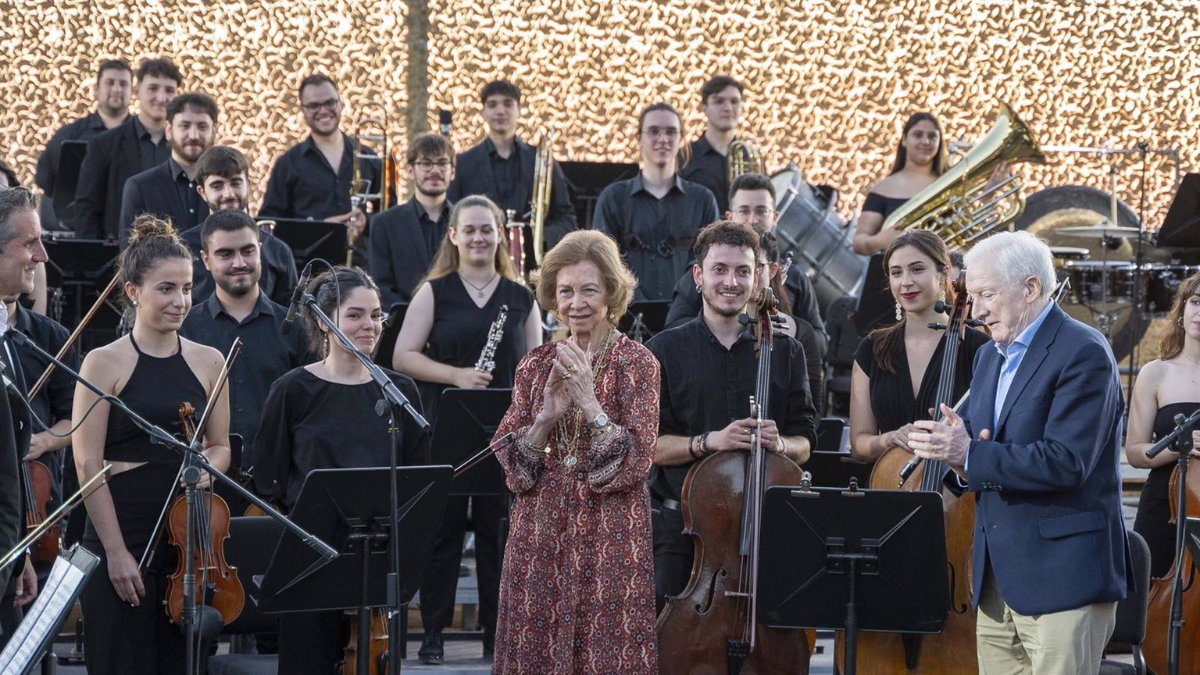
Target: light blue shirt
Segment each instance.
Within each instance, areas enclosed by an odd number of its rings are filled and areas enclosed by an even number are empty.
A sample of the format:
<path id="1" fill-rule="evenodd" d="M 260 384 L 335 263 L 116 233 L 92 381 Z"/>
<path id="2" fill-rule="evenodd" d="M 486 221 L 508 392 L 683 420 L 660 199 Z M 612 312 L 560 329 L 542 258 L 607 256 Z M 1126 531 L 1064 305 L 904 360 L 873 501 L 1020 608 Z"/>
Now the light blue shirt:
<path id="1" fill-rule="evenodd" d="M 1028 349 L 1035 337 L 1038 330 L 1048 315 L 1054 303 L 1050 302 L 1040 313 L 1016 338 L 1011 344 L 1006 347 L 996 342 L 995 346 L 1002 359 L 1001 367 L 997 384 L 992 430 L 993 434 L 998 426 L 1000 415 L 1013 380 Z"/>

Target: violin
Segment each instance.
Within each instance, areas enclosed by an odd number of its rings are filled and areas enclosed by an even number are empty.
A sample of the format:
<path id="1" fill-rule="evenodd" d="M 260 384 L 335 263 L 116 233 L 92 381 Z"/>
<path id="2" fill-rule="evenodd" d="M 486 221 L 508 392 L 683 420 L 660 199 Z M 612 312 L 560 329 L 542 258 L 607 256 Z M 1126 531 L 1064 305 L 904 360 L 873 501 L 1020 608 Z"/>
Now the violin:
<path id="1" fill-rule="evenodd" d="M 976 620 L 972 596 L 972 542 L 975 503 L 973 495 L 957 496 L 941 482 L 948 470 L 943 462 L 926 461 L 917 466 L 900 489 L 940 492 L 943 498 L 951 605 L 946 625 L 941 633 L 934 635 L 913 635 L 894 633 L 863 633 L 858 636 L 857 665 L 860 672 L 884 675 L 914 673 L 977 674 L 975 626 Z M 946 328 L 940 374 L 936 391 L 935 410 L 940 410 L 940 405 L 954 406 L 954 386 L 961 345 L 965 338 L 971 303 L 965 289 L 965 270 L 955 282 L 955 300 Z M 880 457 L 871 472 L 870 488 L 893 490 L 897 489 L 897 478 L 915 456 L 905 448 L 893 447 Z M 844 638 L 838 633 L 835 659 L 839 668 L 844 668 Z"/>
<path id="2" fill-rule="evenodd" d="M 771 485 L 799 485 L 804 472 L 788 457 L 765 451 L 758 432 L 754 433 L 750 452 L 718 452 L 695 462 L 687 475 L 680 495 L 685 534 L 695 539 L 695 558 L 690 580 L 682 594 L 668 599 L 656 623 L 661 673 L 725 673 L 733 675 L 806 674 L 815 636 L 810 632 L 768 627 L 758 616 L 757 605 L 759 548 L 763 493 Z M 759 310 L 754 321 L 758 370 L 755 395 L 751 400 L 751 412 L 761 425 L 769 409 L 773 293 L 764 288 L 757 300 Z"/>
<path id="3" fill-rule="evenodd" d="M 1168 673 L 1168 645 L 1174 577 L 1178 564 L 1186 565 L 1183 573 L 1184 587 L 1182 597 L 1182 619 L 1184 623 L 1180 631 L 1179 673 L 1200 673 L 1200 590 L 1197 586 L 1197 569 L 1190 553 L 1185 546 L 1181 560 L 1175 560 L 1170 570 L 1164 577 L 1153 579 L 1150 585 L 1145 637 L 1143 647 L 1146 663 L 1152 671 L 1161 675 Z M 1200 514 L 1200 472 L 1194 468 L 1187 473 L 1186 496 L 1186 506 L 1188 514 Z M 1169 495 L 1178 495 L 1178 466 L 1172 472 L 1169 487 Z M 1170 502 L 1171 524 L 1176 524 L 1178 516 L 1176 499 L 1172 498 Z"/>
<path id="4" fill-rule="evenodd" d="M 227 503 L 210 489 L 196 496 L 196 516 L 192 523 L 196 580 L 196 605 L 209 605 L 219 612 L 226 626 L 239 617 L 244 605 L 244 590 L 234 568 L 225 561 L 224 542 L 229 537 L 230 513 Z M 168 617 L 176 624 L 182 624 L 184 590 L 183 581 L 186 569 L 188 510 L 185 495 L 178 495 L 174 500 L 168 513 L 166 529 L 169 543 L 177 547 L 177 568 L 168 579 L 164 603 Z M 184 442 L 190 444 L 196 432 L 195 411 L 191 403 L 185 401 L 180 406 L 179 413 L 184 432 Z"/>
<path id="5" fill-rule="evenodd" d="M 24 487 L 26 526 L 29 531 L 41 525 L 46 519 L 52 497 L 52 478 L 48 468 L 42 462 L 21 460 L 21 477 Z M 61 526 L 56 524 L 47 529 L 30 547 L 30 558 L 34 563 L 45 562 L 52 562 L 59 556 L 61 537 Z"/>
<path id="6" fill-rule="evenodd" d="M 374 608 L 369 610 L 370 617 L 369 651 L 369 665 L 367 673 L 359 673 L 357 665 L 359 626 L 358 610 L 346 610 L 346 621 L 350 628 L 347 643 L 344 649 L 344 659 L 341 665 L 341 675 L 383 675 L 388 672 L 389 650 L 390 642 L 385 608 Z"/>

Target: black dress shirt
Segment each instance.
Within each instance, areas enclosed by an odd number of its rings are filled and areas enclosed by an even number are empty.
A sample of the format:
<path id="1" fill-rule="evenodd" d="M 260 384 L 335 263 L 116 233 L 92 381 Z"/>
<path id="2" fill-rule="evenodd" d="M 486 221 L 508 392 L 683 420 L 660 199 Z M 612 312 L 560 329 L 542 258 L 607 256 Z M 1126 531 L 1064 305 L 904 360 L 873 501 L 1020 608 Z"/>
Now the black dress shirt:
<path id="1" fill-rule="evenodd" d="M 438 220 L 432 221 L 425 209 L 414 197 L 405 203 L 390 209 L 372 220 L 370 232 L 370 272 L 380 288 L 385 309 L 397 303 L 410 302 L 418 284 L 428 270 L 448 227 L 449 214 L 453 207 L 449 201 L 445 202 Z"/>
<path id="2" fill-rule="evenodd" d="M 717 202 L 719 213 L 723 215 L 729 211 L 729 189 L 727 157 L 716 150 L 709 142 L 706 136 L 702 135 L 690 145 L 691 156 L 689 162 L 681 169 L 680 174 L 684 179 L 704 186 L 712 192 Z"/>
<path id="3" fill-rule="evenodd" d="M 252 464 L 254 439 L 257 433 L 264 402 L 272 384 L 280 377 L 293 369 L 315 360 L 309 349 L 306 331 L 293 329 L 288 335 L 283 335 L 281 327 L 288 308 L 270 301 L 261 292 L 254 310 L 240 323 L 226 312 L 215 294 L 201 304 L 194 306 L 180 329 L 183 337 L 214 348 L 224 354 L 228 352 L 235 338 L 241 338 L 243 345 L 242 351 L 229 376 L 230 431 L 243 437 L 242 470 L 249 470 Z"/>
<path id="4" fill-rule="evenodd" d="M 151 133 L 141 122 L 135 115 L 133 119 L 135 131 L 138 141 L 138 150 L 141 167 L 153 167 L 168 161 L 171 155 L 169 141 L 164 133 L 156 143 L 153 139 Z"/>
<path id="5" fill-rule="evenodd" d="M 716 200 L 708 189 L 677 176 L 667 194 L 659 199 L 647 190 L 640 172 L 635 178 L 613 183 L 602 191 L 595 206 L 592 227 L 614 238 L 639 282 L 634 300 L 669 300 L 678 279 L 692 261 L 692 244 L 699 230 L 718 219 Z"/>
<path id="6" fill-rule="evenodd" d="M 270 175 L 259 218 L 283 218 L 321 220 L 350 212 L 351 208 L 350 192 L 355 150 L 351 135 L 343 134 L 344 148 L 340 164 L 335 170 L 310 136 L 304 141 L 285 152 L 276 163 Z M 378 192 L 381 180 L 380 163 L 376 160 L 364 158 L 358 160 L 362 179 L 369 182 L 365 192 Z M 368 147 L 365 154 L 376 155 Z"/>
<path id="7" fill-rule="evenodd" d="M 286 243 L 260 228 L 260 265 L 261 269 L 259 287 L 271 301 L 287 306 L 291 300 L 291 296 L 298 282 L 298 275 L 293 253 Z M 211 274 L 205 266 L 201 258 L 202 242 L 202 224 L 181 232 L 180 236 L 193 252 L 193 286 L 192 293 L 193 307 L 196 307 L 214 295 L 215 287 Z"/>
<path id="8" fill-rule="evenodd" d="M 47 144 L 37 163 L 35 182 L 46 195 L 53 195 L 59 169 L 61 145 L 65 141 L 86 141 L 97 136 L 107 130 L 102 118 L 96 111 L 67 124 L 57 130 Z"/>
<path id="9" fill-rule="evenodd" d="M 119 222 L 118 243 L 123 250 L 127 245 L 134 220 L 142 214 L 151 214 L 171 221 L 177 231 L 185 231 L 202 223 L 209 215 L 208 205 L 196 191 L 196 182 L 189 178 L 186 171 L 171 157 L 165 163 L 131 177 L 126 181 L 122 193 Z"/>
<path id="10" fill-rule="evenodd" d="M 495 193 L 498 205 L 505 211 L 512 210 L 520 215 L 523 205 L 518 202 L 520 198 L 519 187 L 521 176 L 519 161 L 519 154 L 515 145 L 507 158 L 501 156 L 491 138 L 486 138 L 484 142 L 492 169 L 495 185 Z"/>
<path id="11" fill-rule="evenodd" d="M 659 435 L 695 436 L 723 429 L 733 421 L 750 417 L 749 400 L 756 390 L 757 362 L 754 339 L 745 334 L 727 350 L 714 335 L 701 316 L 682 326 L 659 333 L 646 344 L 661 364 L 660 415 Z M 803 349 L 797 341 L 787 336 L 775 335 L 771 357 L 771 385 L 768 419 L 775 420 L 782 436 L 804 436 L 815 446 L 817 415 L 810 393 Z M 659 498 L 677 500 L 691 463 L 675 466 L 654 466 L 650 487 Z"/>
<path id="12" fill-rule="evenodd" d="M 32 401 L 32 407 L 37 416 L 49 426 L 62 419 L 70 419 L 72 410 L 75 385 L 75 381 L 65 370 L 55 368 L 46 384 Z M 33 312 L 18 304 L 15 325 L 11 328 L 29 337 L 36 344 L 51 354 L 57 354 L 69 337 L 67 329 L 53 319 Z M 14 346 L 19 374 L 17 385 L 26 395 L 41 376 L 47 364 L 44 358 L 29 348 Z M 79 362 L 78 347 L 72 347 L 61 361 L 77 371 Z"/>

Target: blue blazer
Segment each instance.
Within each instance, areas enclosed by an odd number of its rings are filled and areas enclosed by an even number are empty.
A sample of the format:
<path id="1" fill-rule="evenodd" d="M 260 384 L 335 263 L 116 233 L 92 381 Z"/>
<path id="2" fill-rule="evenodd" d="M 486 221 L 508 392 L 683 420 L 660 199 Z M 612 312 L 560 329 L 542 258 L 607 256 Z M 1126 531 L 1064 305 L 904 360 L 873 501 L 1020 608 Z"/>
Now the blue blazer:
<path id="1" fill-rule="evenodd" d="M 1001 360 L 993 342 L 978 349 L 965 421 L 973 440 L 985 429 L 993 430 L 989 441 L 972 440 L 968 453 L 969 490 L 976 493 L 973 570 L 974 597 L 977 607 L 985 568 L 989 563 L 1005 603 L 1023 615 L 1037 615 L 1121 600 L 1133 583 L 1122 513 L 1119 460 L 1124 402 L 1117 367 L 1108 344 L 1099 332 L 1067 316 L 1059 307 L 1053 305 L 1024 356 L 1005 399 L 997 424 L 993 424 L 995 396 Z"/>

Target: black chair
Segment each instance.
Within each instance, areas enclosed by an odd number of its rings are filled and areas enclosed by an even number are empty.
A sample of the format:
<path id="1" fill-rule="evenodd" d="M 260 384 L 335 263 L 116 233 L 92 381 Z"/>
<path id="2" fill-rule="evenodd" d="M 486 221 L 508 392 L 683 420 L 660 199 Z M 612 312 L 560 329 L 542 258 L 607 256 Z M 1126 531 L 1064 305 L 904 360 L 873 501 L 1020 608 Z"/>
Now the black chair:
<path id="1" fill-rule="evenodd" d="M 236 569 L 246 595 L 244 607 L 238 618 L 224 629 L 225 634 L 242 635 L 277 632 L 278 628 L 278 616 L 261 612 L 258 604 L 259 590 L 254 578 L 264 575 L 283 530 L 282 525 L 267 517 L 233 517 L 230 522 L 230 535 L 225 548 L 227 562 Z M 277 675 L 278 660 L 276 655 L 227 654 L 209 657 L 209 675 Z"/>
<path id="2" fill-rule="evenodd" d="M 848 452 L 848 428 L 846 422 L 840 418 L 834 417 L 826 417 L 819 420 L 817 431 L 817 438 L 816 445 L 813 449 L 818 451 L 843 453 Z"/>
<path id="3" fill-rule="evenodd" d="M 1103 659 L 1100 666 L 1099 675 L 1146 675 L 1147 667 L 1142 650 L 1142 645 L 1145 639 L 1151 575 L 1150 570 L 1150 552 L 1147 544 L 1139 534 L 1131 530 L 1127 532 L 1131 554 L 1136 588 L 1132 589 L 1124 600 L 1118 603 L 1114 630 L 1106 650 L 1106 654 L 1113 646 L 1129 648 L 1133 656 L 1133 664 Z"/>

